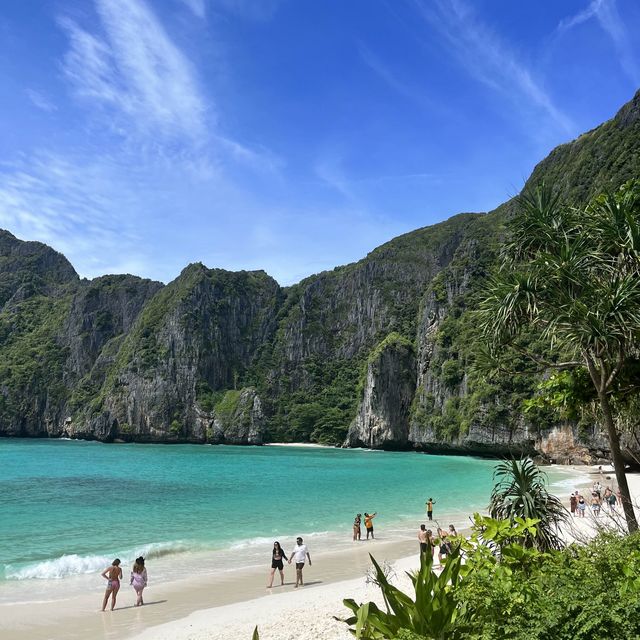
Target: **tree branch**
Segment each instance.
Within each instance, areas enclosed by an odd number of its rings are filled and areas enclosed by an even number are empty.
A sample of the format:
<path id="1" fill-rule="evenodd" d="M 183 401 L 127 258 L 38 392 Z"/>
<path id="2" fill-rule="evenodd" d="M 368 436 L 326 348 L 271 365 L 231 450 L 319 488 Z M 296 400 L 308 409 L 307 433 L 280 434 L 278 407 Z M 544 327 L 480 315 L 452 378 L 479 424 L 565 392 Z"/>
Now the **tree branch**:
<path id="1" fill-rule="evenodd" d="M 584 366 L 584 361 L 553 362 L 534 354 L 523 347 L 520 347 L 514 344 L 509 345 L 521 355 L 527 358 L 537 364 L 543 367 L 539 372 L 542 372 L 547 369 L 551 368 L 559 370 L 563 370 L 573 368 L 579 366 Z"/>
<path id="2" fill-rule="evenodd" d="M 606 387 L 604 388 L 609 388 L 616 376 L 620 371 L 624 363 L 624 356 L 623 349 L 622 345 L 619 345 L 616 363 L 606 381 Z"/>

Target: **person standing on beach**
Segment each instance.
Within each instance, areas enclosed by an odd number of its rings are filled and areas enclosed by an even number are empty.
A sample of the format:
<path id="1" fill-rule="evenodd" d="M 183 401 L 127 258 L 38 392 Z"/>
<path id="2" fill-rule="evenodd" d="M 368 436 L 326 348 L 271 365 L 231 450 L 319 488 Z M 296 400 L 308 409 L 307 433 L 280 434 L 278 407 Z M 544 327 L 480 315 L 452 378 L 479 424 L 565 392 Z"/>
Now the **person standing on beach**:
<path id="1" fill-rule="evenodd" d="M 578 498 L 578 502 L 577 507 L 579 516 L 581 517 L 585 517 L 586 503 L 583 496 L 579 494 Z"/>
<path id="2" fill-rule="evenodd" d="M 296 541 L 297 543 L 292 552 L 288 561 L 289 565 L 294 559 L 296 568 L 296 580 L 295 589 L 299 586 L 304 586 L 303 579 L 303 567 L 307 558 L 310 567 L 312 564 L 309 552 L 307 546 L 303 542 L 303 537 L 298 537 Z"/>
<path id="3" fill-rule="evenodd" d="M 353 528 L 353 541 L 361 540 L 361 516 L 359 512 L 354 519 Z"/>
<path id="4" fill-rule="evenodd" d="M 443 557 L 448 557 L 451 553 L 452 550 L 450 541 L 447 538 L 447 532 L 439 527 L 437 528 L 438 535 L 440 539 L 438 558 L 441 566 Z"/>
<path id="5" fill-rule="evenodd" d="M 427 530 L 425 525 L 421 523 L 420 528 L 418 533 L 418 537 L 420 550 L 420 554 L 432 553 L 434 545 L 433 541 L 431 536 L 432 534 L 431 530 Z"/>
<path id="6" fill-rule="evenodd" d="M 573 493 L 572 493 L 570 497 L 570 511 L 572 516 L 575 516 L 577 508 L 577 494 Z"/>
<path id="7" fill-rule="evenodd" d="M 284 586 L 284 581 L 283 560 L 289 560 L 282 549 L 279 542 L 275 540 L 272 552 L 272 559 L 270 577 L 270 582 L 267 586 L 267 588 L 272 588 L 272 586 L 276 569 L 279 570 L 281 581 L 281 586 Z"/>
<path id="8" fill-rule="evenodd" d="M 375 516 L 376 518 L 377 512 L 370 514 L 366 512 L 364 514 L 365 527 L 367 532 L 366 538 L 368 541 L 370 534 L 372 539 L 374 539 L 374 529 L 372 521 Z"/>
<path id="9" fill-rule="evenodd" d="M 143 599 L 143 591 L 147 584 L 147 571 L 145 567 L 145 562 L 144 557 L 140 556 L 136 560 L 131 573 L 130 585 L 133 587 L 137 595 L 136 606 L 141 606 L 144 604 Z"/>
<path id="10" fill-rule="evenodd" d="M 102 572 L 101 576 L 107 580 L 107 586 L 103 600 L 102 611 L 105 611 L 110 594 L 112 599 L 111 605 L 111 609 L 113 612 L 116 602 L 116 597 L 120 587 L 120 581 L 122 578 L 122 570 L 120 566 L 121 561 L 117 558 L 116 558 L 109 567 L 108 567 Z"/>
<path id="11" fill-rule="evenodd" d="M 427 514 L 429 521 L 432 521 L 433 517 L 433 506 L 435 503 L 431 497 L 430 497 L 426 503 L 427 510 Z"/>

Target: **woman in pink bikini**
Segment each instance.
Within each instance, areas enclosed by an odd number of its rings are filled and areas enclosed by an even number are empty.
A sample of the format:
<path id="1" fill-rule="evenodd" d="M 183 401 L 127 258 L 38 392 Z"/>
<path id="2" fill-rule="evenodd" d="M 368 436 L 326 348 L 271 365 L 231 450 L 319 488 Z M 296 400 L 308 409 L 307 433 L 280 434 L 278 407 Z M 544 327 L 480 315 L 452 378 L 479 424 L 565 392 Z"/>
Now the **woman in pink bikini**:
<path id="1" fill-rule="evenodd" d="M 107 580 L 107 588 L 104 597 L 102 611 L 105 611 L 110 594 L 112 598 L 111 609 L 113 611 L 116 601 L 116 597 L 120 587 L 120 581 L 122 578 L 122 570 L 120 566 L 120 561 L 117 557 L 111 565 L 104 570 L 101 575 Z"/>

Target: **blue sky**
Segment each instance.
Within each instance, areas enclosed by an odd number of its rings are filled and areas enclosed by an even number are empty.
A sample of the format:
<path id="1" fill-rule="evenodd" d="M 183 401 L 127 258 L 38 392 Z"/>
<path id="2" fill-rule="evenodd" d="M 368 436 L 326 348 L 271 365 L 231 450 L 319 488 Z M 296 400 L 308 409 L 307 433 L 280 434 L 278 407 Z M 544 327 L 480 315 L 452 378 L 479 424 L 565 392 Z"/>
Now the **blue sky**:
<path id="1" fill-rule="evenodd" d="M 640 4 L 633 0 L 542 0 L 527 3 L 508 0 L 131 0 L 6 0 L 0 8 L 0 226 L 27 240 L 42 240 L 65 254 L 83 277 L 127 272 L 168 282 L 190 261 L 230 269 L 264 269 L 284 285 L 358 259 L 392 237 L 464 211 L 488 211 L 518 192 L 534 165 L 554 147 L 607 120 L 640 88 Z"/>

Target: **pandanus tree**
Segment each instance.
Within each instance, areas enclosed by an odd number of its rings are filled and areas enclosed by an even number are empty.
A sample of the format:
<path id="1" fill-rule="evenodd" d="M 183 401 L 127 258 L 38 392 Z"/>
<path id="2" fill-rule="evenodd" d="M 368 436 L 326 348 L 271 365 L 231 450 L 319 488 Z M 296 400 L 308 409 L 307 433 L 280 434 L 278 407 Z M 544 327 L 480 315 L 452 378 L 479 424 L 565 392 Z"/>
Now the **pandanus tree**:
<path id="1" fill-rule="evenodd" d="M 559 499 L 547 491 L 545 475 L 529 457 L 521 460 L 506 460 L 498 464 L 494 472 L 494 485 L 489 506 L 489 512 L 492 518 L 514 522 L 517 517 L 526 520 L 534 519 L 538 521 L 534 533 L 527 533 L 524 540 L 525 546 L 534 547 L 541 551 L 546 551 L 563 548 L 564 544 L 559 534 L 559 527 L 567 518 L 567 512 Z"/>
<path id="2" fill-rule="evenodd" d="M 633 533 L 638 527 L 629 492 L 621 446 L 612 407 L 612 397 L 625 368 L 637 353 L 640 346 L 640 184 L 631 180 L 614 193 L 606 193 L 596 197 L 585 209 L 566 206 L 546 184 L 527 190 L 518 198 L 516 212 L 509 224 L 510 236 L 504 247 L 501 268 L 488 285 L 479 311 L 480 323 L 492 361 L 498 362 L 516 353 L 538 363 L 542 369 L 558 369 L 585 368 L 594 387 L 603 423 L 606 429 L 628 529 Z M 530 348 L 531 343 L 521 339 L 522 333 L 533 333 L 547 346 L 546 357 Z"/>

